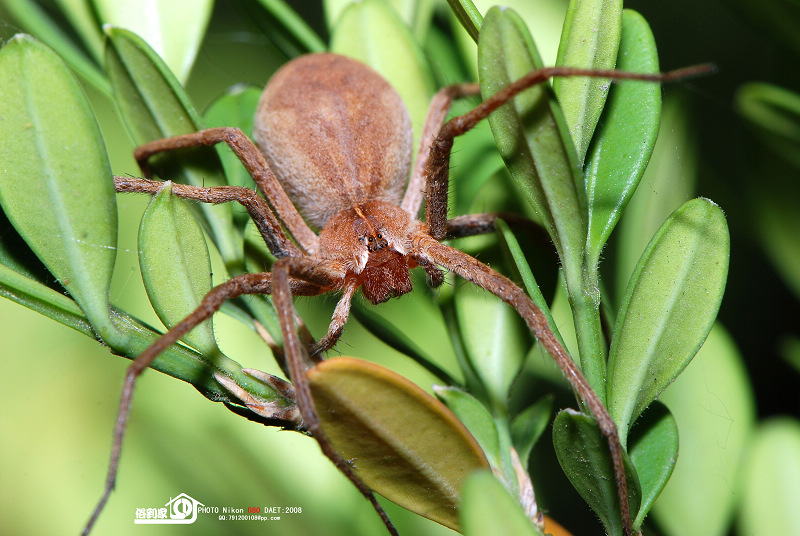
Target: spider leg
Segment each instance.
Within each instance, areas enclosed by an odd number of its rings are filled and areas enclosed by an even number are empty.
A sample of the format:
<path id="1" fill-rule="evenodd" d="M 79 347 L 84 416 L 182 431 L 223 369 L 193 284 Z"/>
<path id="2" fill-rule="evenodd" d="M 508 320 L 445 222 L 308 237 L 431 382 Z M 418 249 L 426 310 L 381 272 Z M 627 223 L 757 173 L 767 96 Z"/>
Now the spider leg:
<path id="1" fill-rule="evenodd" d="M 331 286 L 336 283 L 336 275 L 322 267 L 319 262 L 305 257 L 286 257 L 277 261 L 273 267 L 274 288 L 273 295 L 281 326 L 286 355 L 289 365 L 290 375 L 295 388 L 296 400 L 305 427 L 318 443 L 323 453 L 357 488 L 370 502 L 383 521 L 390 533 L 394 535 L 398 534 L 392 523 L 372 492 L 354 472 L 350 466 L 331 445 L 320 425 L 315 405 L 311 394 L 306 370 L 310 359 L 307 350 L 300 340 L 294 327 L 294 307 L 292 301 L 292 294 L 289 283 L 290 277 L 308 281 L 321 286 Z"/>
<path id="2" fill-rule="evenodd" d="M 126 372 L 119 409 L 114 430 L 112 451 L 104 491 L 82 534 L 88 534 L 106 503 L 115 484 L 125 429 L 130 412 L 135 383 L 138 377 L 155 359 L 163 351 L 202 322 L 207 320 L 221 307 L 225 300 L 231 299 L 247 294 L 269 294 L 271 290 L 271 281 L 272 277 L 270 273 L 241 274 L 213 288 L 203 299 L 200 305 L 188 316 L 159 338 L 131 363 Z M 297 293 L 312 290 L 301 285 L 295 284 Z"/>
<path id="3" fill-rule="evenodd" d="M 508 102 L 521 92 L 553 77 L 570 77 L 581 76 L 598 78 L 629 79 L 663 83 L 711 72 L 709 65 L 699 65 L 665 73 L 634 73 L 611 70 L 598 70 L 564 67 L 549 67 L 533 71 L 507 86 L 465 114 L 452 118 L 443 125 L 434 140 L 428 145 L 430 149 L 423 174 L 426 182 L 426 221 L 430 228 L 430 234 L 437 240 L 443 239 L 446 233 L 449 179 L 449 161 L 455 137 L 465 134 L 498 108 Z"/>
<path id="4" fill-rule="evenodd" d="M 623 449 L 620 442 L 616 425 L 605 406 L 600 400 L 566 350 L 554 335 L 545 316 L 521 288 L 512 281 L 469 255 L 442 243 L 423 233 L 418 233 L 412 239 L 414 254 L 427 258 L 495 295 L 513 307 L 525 321 L 532 333 L 552 357 L 582 401 L 591 412 L 598 424 L 600 431 L 607 439 L 616 481 L 621 517 L 623 521 L 625 534 L 632 534 L 630 523 L 630 510 L 628 500 L 628 489 L 623 460 Z"/>
<path id="5" fill-rule="evenodd" d="M 296 256 L 303 255 L 300 251 L 286 236 L 281 225 L 264 200 L 254 191 L 248 188 L 232 186 L 202 187 L 173 183 L 172 188 L 175 195 L 182 198 L 207 203 L 217 204 L 227 202 L 237 202 L 246 208 L 272 254 L 279 258 L 291 255 Z M 164 186 L 165 182 L 129 177 L 114 176 L 115 191 L 155 194 Z"/>
<path id="6" fill-rule="evenodd" d="M 331 323 L 327 333 L 316 343 L 309 347 L 310 358 L 316 362 L 322 361 L 320 355 L 334 346 L 342 334 L 343 328 L 348 318 L 353 295 L 357 289 L 357 285 L 353 282 L 344 287 L 344 291 L 334 311 Z"/>
<path id="7" fill-rule="evenodd" d="M 427 166 L 428 160 L 431 153 L 431 147 L 444 123 L 453 101 L 459 98 L 479 94 L 479 85 L 474 83 L 452 85 L 441 89 L 434 95 L 429 106 L 420 139 L 418 151 L 413 170 L 403 199 L 400 206 L 415 218 L 418 214 L 423 198 L 425 187 L 425 178 L 424 171 Z"/>
<path id="8" fill-rule="evenodd" d="M 469 214 L 455 217 L 446 221 L 446 239 L 462 238 L 482 234 L 490 233 L 495 231 L 495 220 L 502 219 L 513 229 L 536 235 L 548 244 L 551 240 L 542 227 L 532 220 L 518 214 L 509 212 L 493 212 L 487 213 Z"/>
<path id="9" fill-rule="evenodd" d="M 214 145 L 224 141 L 244 165 L 289 232 L 306 253 L 313 254 L 318 250 L 318 237 L 307 225 L 272 172 L 264 156 L 253 142 L 239 128 L 217 127 L 178 136 L 150 142 L 139 147 L 134 151 L 134 156 L 146 177 L 150 178 L 148 159 L 155 154 L 191 147 Z"/>

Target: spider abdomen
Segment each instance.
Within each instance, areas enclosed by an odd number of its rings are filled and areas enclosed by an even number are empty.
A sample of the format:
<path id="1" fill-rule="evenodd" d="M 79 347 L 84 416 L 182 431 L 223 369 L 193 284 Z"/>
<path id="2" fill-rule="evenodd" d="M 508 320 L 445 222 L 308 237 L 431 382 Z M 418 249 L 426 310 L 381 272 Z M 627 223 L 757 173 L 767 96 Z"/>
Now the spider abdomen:
<path id="1" fill-rule="evenodd" d="M 334 54 L 323 53 L 302 56 L 287 64 L 274 75 L 265 89 L 260 101 L 254 124 L 253 137 L 279 181 L 302 215 L 312 225 L 322 228 L 338 211 L 376 199 L 399 204 L 408 177 L 412 150 L 412 136 L 409 115 L 400 97 L 391 85 L 377 73 L 358 61 Z"/>

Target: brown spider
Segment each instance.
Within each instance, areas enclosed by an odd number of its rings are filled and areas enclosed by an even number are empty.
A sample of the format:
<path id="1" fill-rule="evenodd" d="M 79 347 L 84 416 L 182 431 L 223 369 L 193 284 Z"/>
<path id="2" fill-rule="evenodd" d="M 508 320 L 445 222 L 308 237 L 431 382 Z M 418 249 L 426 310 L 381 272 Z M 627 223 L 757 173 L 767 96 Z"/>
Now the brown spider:
<path id="1" fill-rule="evenodd" d="M 297 402 L 295 414 L 271 415 L 282 419 L 301 417 L 301 426 L 315 438 L 323 451 L 372 503 L 392 533 L 394 529 L 372 493 L 331 446 L 320 427 L 306 375 L 309 359 L 320 361 L 319 354 L 335 345 L 346 322 L 354 293 L 358 288 L 373 305 L 412 291 L 409 270 L 421 265 L 434 288 L 444 281 L 440 266 L 483 288 L 514 307 L 559 366 L 608 439 L 626 534 L 631 532 L 623 457 L 615 423 L 548 325 L 544 315 L 517 284 L 467 254 L 440 242 L 447 234 L 463 236 L 492 230 L 495 215 L 485 214 L 447 220 L 449 158 L 454 138 L 464 133 L 523 90 L 555 76 L 589 76 L 663 81 L 688 75 L 686 71 L 657 76 L 566 68 L 541 69 L 515 82 L 468 113 L 444 122 L 453 99 L 479 93 L 477 84 L 452 85 L 438 92 L 430 106 L 414 168 L 408 180 L 413 140 L 408 113 L 398 94 L 381 76 L 357 61 L 328 53 L 305 55 L 287 64 L 272 77 L 261 98 L 254 126 L 255 144 L 237 128 L 215 128 L 149 143 L 136 149 L 135 156 L 147 177 L 147 160 L 154 154 L 186 147 L 227 143 L 251 174 L 266 200 L 250 189 L 231 186 L 204 188 L 175 184 L 172 189 L 177 196 L 207 203 L 237 202 L 245 207 L 277 260 L 271 272 L 238 275 L 212 289 L 193 313 L 166 333 L 131 364 L 126 375 L 105 491 L 85 531 L 89 530 L 102 509 L 114 485 L 122 441 L 136 378 L 160 353 L 200 323 L 211 318 L 225 300 L 248 294 L 272 294 L 279 318 L 292 386 L 272 384 Z M 342 293 L 325 337 L 309 347 L 301 343 L 294 325 L 293 295 L 313 296 L 329 292 Z M 147 179 L 115 177 L 116 191 L 156 193 L 164 184 Z M 417 220 L 424 193 L 425 222 Z"/>

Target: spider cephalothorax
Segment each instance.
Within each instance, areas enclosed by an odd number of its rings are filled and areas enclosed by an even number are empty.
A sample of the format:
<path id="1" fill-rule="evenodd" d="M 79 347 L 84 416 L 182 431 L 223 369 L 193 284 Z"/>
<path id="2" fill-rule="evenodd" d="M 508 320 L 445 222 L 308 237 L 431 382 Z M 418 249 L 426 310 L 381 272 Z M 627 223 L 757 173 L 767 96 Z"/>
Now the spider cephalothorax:
<path id="1" fill-rule="evenodd" d="M 320 234 L 320 257 L 332 264 L 341 264 L 346 272 L 344 285 L 360 286 L 365 297 L 374 305 L 411 291 L 411 283 L 408 271 L 417 263 L 408 257 L 411 247 L 409 237 L 420 225 L 398 206 L 382 201 L 371 201 L 339 212 L 329 221 Z"/>

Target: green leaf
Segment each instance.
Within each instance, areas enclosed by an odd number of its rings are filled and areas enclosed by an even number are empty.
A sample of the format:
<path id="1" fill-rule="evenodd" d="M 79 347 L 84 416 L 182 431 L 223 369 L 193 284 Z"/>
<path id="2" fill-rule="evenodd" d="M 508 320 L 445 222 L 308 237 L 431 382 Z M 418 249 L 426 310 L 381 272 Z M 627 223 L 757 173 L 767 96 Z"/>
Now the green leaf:
<path id="1" fill-rule="evenodd" d="M 316 32 L 285 2 L 281 0 L 257 0 L 279 23 L 280 28 L 288 32 L 305 48 L 307 52 L 322 52 L 326 50 L 325 44 Z"/>
<path id="2" fill-rule="evenodd" d="M 449 385 L 454 385 L 460 383 L 435 362 L 437 361 L 415 343 L 413 339 L 397 328 L 395 324 L 388 320 L 365 304 L 356 301 L 352 305 L 351 313 L 369 332 L 394 349 L 410 357 L 440 380 Z"/>
<path id="3" fill-rule="evenodd" d="M 40 37 L 44 43 L 53 48 L 74 71 L 100 91 L 106 95 L 111 95 L 111 89 L 107 79 L 98 67 L 80 48 L 47 14 L 38 3 L 31 0 L 5 0 L 4 6 L 19 24 L 24 27 L 27 31 Z M 89 43 L 90 49 L 92 39 L 88 39 Z M 93 33 L 87 31 L 87 36 Z M 80 36 L 84 36 L 83 30 Z"/>
<path id="4" fill-rule="evenodd" d="M 99 25 L 91 2 L 86 0 L 62 0 L 58 5 L 85 46 L 89 51 L 94 61 L 100 63 L 102 59 L 104 44 L 104 35 Z"/>
<path id="5" fill-rule="evenodd" d="M 587 240 L 587 264 L 597 264 L 603 247 L 644 174 L 658 135 L 661 112 L 661 87 L 657 84 L 632 81 L 620 81 L 612 87 L 606 107 L 603 123 L 599 126 L 587 160 L 585 172 L 589 218 L 589 228 Z M 658 72 L 658 61 L 654 38 L 644 18 L 634 11 L 625 10 L 623 14 L 623 29 L 617 69 L 633 72 Z"/>
<path id="6" fill-rule="evenodd" d="M 484 536 L 494 534 L 509 536 L 542 536 L 542 532 L 528 519 L 518 502 L 514 499 L 499 481 L 488 471 L 482 471 L 474 474 L 468 478 L 463 491 L 463 498 L 460 509 L 462 532 L 465 536 Z"/>
<path id="7" fill-rule="evenodd" d="M 582 178 L 579 173 L 575 151 L 560 109 L 547 84 L 541 84 L 524 92 L 492 114 L 489 120 L 498 148 L 514 180 L 550 235 L 563 262 L 578 272 L 583 252 L 585 218 L 581 210 L 580 198 L 583 194 Z M 522 21 L 512 10 L 493 8 L 486 14 L 479 44 L 479 66 L 482 96 L 488 98 L 513 81 L 543 65 L 531 37 Z"/>
<path id="8" fill-rule="evenodd" d="M 797 209 L 797 191 L 773 183 L 769 188 L 760 188 L 756 185 L 748 197 L 753 216 L 752 220 L 759 232 L 760 245 L 764 248 L 773 266 L 796 296 L 800 296 L 800 244 L 797 239 L 800 228 L 800 213 Z M 786 177 L 787 185 L 796 183 L 796 178 L 793 173 L 788 173 Z"/>
<path id="9" fill-rule="evenodd" d="M 592 418 L 576 411 L 568 409 L 560 411 L 553 424 L 553 440 L 557 457 L 562 468 L 573 485 L 600 518 L 605 527 L 607 534 L 614 536 L 622 534 L 622 525 L 620 517 L 617 490 L 607 441 Z M 635 471 L 625 458 L 631 515 L 636 516 L 641 500 L 641 492 Z"/>
<path id="10" fill-rule="evenodd" d="M 139 231 L 139 259 L 143 281 L 151 304 L 164 325 L 171 328 L 192 313 L 212 287 L 211 280 L 211 265 L 204 234 L 185 202 L 172 195 L 171 182 L 166 182 L 159 192 L 152 199 L 143 216 Z M 218 351 L 211 322 L 204 322 L 183 337 L 188 344 L 205 355 L 213 354 Z"/>
<path id="11" fill-rule="evenodd" d="M 451 9 L 459 22 L 473 40 L 478 44 L 479 36 L 479 32 L 483 22 L 483 17 L 471 0 L 448 0 Z"/>
<path id="12" fill-rule="evenodd" d="M 387 0 L 386 2 L 412 31 L 415 39 L 419 43 L 424 43 L 431 26 L 431 20 L 436 7 L 436 0 Z M 334 28 L 344 10 L 354 3 L 352 0 L 323 0 L 325 16 L 329 28 Z"/>
<path id="13" fill-rule="evenodd" d="M 410 113 L 414 135 L 414 147 L 417 147 L 431 97 L 434 91 L 433 82 L 424 55 L 411 34 L 409 29 L 395 11 L 386 2 L 379 0 L 365 0 L 350 5 L 342 14 L 332 32 L 330 51 L 354 58 L 369 66 L 379 73 L 397 90 Z"/>
<path id="14" fill-rule="evenodd" d="M 571 0 L 563 28 L 556 65 L 594 69 L 611 69 L 615 66 L 622 28 L 622 0 Z M 579 162 L 583 162 L 608 94 L 610 83 L 608 79 L 577 77 L 553 79 L 553 87 L 564 112 L 565 119 L 575 145 Z"/>
<path id="15" fill-rule="evenodd" d="M 739 534 L 761 534 L 800 535 L 800 522 L 796 516 L 797 499 L 800 495 L 800 423 L 795 419 L 787 417 L 780 417 L 768 421 L 758 429 L 751 447 L 745 468 L 742 490 L 744 495 L 742 499 L 739 520 Z"/>
<path id="16" fill-rule="evenodd" d="M 639 530 L 646 516 L 671 476 L 678 456 L 678 428 L 674 418 L 665 405 L 655 401 L 637 422 L 630 439 L 629 455 L 638 475 L 642 493 L 642 502 L 637 516 L 633 523 L 633 528 Z"/>
<path id="17" fill-rule="evenodd" d="M 473 285 L 467 285 L 456 288 L 454 301 L 457 318 L 466 353 L 473 368 L 487 389 L 491 400 L 492 410 L 497 410 L 506 406 L 510 387 L 520 370 L 531 343 L 528 329 L 514 309 L 494 296 Z"/>
<path id="18" fill-rule="evenodd" d="M 247 136 L 251 136 L 256 110 L 263 88 L 236 85 L 211 103 L 202 116 L 207 127 L 236 127 L 241 129 Z M 236 155 L 225 144 L 219 144 L 216 148 L 225 173 L 227 184 L 257 189 L 251 176 Z M 240 224 L 250 220 L 249 216 L 243 211 L 234 211 L 234 216 Z"/>
<path id="19" fill-rule="evenodd" d="M 688 202 L 673 213 L 655 234 L 632 276 L 615 327 L 608 363 L 608 406 L 610 414 L 617 424 L 623 446 L 631 423 L 677 376 L 695 355 L 705 339 L 717 315 L 727 277 L 729 253 L 728 227 L 722 210 L 709 200 L 700 198 Z"/>
<path id="20" fill-rule="evenodd" d="M 524 468 L 528 468 L 528 461 L 531 452 L 534 446 L 550 422 L 553 405 L 553 396 L 548 394 L 535 403 L 531 405 L 514 417 L 511 426 L 511 430 L 513 442 Z"/>
<path id="21" fill-rule="evenodd" d="M 190 5 L 167 0 L 93 0 L 99 17 L 103 24 L 124 28 L 140 36 L 155 50 L 182 82 L 187 81 L 207 26 L 213 5 L 213 0 L 193 0 Z"/>
<path id="22" fill-rule="evenodd" d="M 680 376 L 664 392 L 659 398 L 672 412 L 677 423 L 680 439 L 680 452 L 673 474 L 653 508 L 653 515 L 666 536 L 702 536 L 727 534 L 741 498 L 742 489 L 735 485 L 741 481 L 743 463 L 750 457 L 748 446 L 753 434 L 753 425 L 756 412 L 753 393 L 746 367 L 731 338 L 718 323 L 711 331 L 702 348 Z M 783 534 L 758 530 L 758 534 Z"/>
<path id="23" fill-rule="evenodd" d="M 83 312 L 73 300 L 57 291 L 50 288 L 5 265 L 0 264 L 0 295 L 72 328 L 90 337 L 96 337 L 95 333 Z"/>
<path id="24" fill-rule="evenodd" d="M 203 122 L 180 84 L 160 57 L 139 37 L 129 31 L 107 26 L 106 69 L 111 80 L 118 109 L 135 143 L 141 144 L 164 138 L 195 132 L 204 128 Z M 214 149 L 205 147 L 182 151 L 179 165 L 168 155 L 153 159 L 153 167 L 164 177 L 172 180 L 183 174 L 187 183 L 197 186 L 215 186 L 227 184 L 221 173 L 221 165 Z M 243 250 L 241 234 L 233 227 L 231 204 L 211 205 L 202 203 L 200 210 L 207 220 L 210 227 L 210 232 L 230 272 L 237 273 L 242 262 Z"/>
<path id="25" fill-rule="evenodd" d="M 504 472 L 504 465 L 500 448 L 500 440 L 495 422 L 488 410 L 474 397 L 465 391 L 452 387 L 434 386 L 434 393 L 455 415 L 466 427 L 478 442 L 490 465 L 495 471 Z"/>
<path id="26" fill-rule="evenodd" d="M 4 159 L 0 174 L 0 202 L 9 220 L 36 255 L 79 305 L 103 339 L 112 339 L 118 334 L 109 317 L 108 293 L 116 255 L 117 219 L 114 188 L 109 164 L 98 126 L 82 90 L 72 74 L 52 50 L 30 37 L 18 34 L 0 52 L 0 149 Z"/>
<path id="27" fill-rule="evenodd" d="M 676 98 L 664 100 L 661 125 L 652 159 L 657 165 L 648 166 L 641 181 L 641 185 L 635 191 L 619 223 L 615 244 L 618 248 L 615 279 L 615 303 L 621 304 L 631 275 L 653 235 L 672 212 L 694 196 L 697 171 L 697 145 L 691 120 L 691 114 L 686 103 Z"/>
<path id="28" fill-rule="evenodd" d="M 489 466 L 477 442 L 460 422 L 444 405 L 412 383 L 393 372 L 375 364 L 350 358 L 335 358 L 324 361 L 307 372 L 322 427 L 329 440 L 344 459 L 351 460 L 355 471 L 368 486 L 388 499 L 418 514 L 458 531 L 457 509 L 463 484 L 470 473 Z"/>
<path id="29" fill-rule="evenodd" d="M 736 95 L 736 104 L 739 111 L 756 129 L 766 146 L 796 165 L 800 167 L 800 100 L 800 96 L 796 93 L 770 84 L 753 82 L 741 86 Z"/>
<path id="30" fill-rule="evenodd" d="M 549 304 L 544 297 L 521 248 L 518 241 L 505 221 L 497 219 L 495 223 L 497 233 L 500 237 L 502 243 L 505 247 L 511 257 L 512 261 L 528 295 L 534 303 L 542 312 L 547 320 L 549 325 L 559 342 L 566 347 L 551 312 Z"/>

